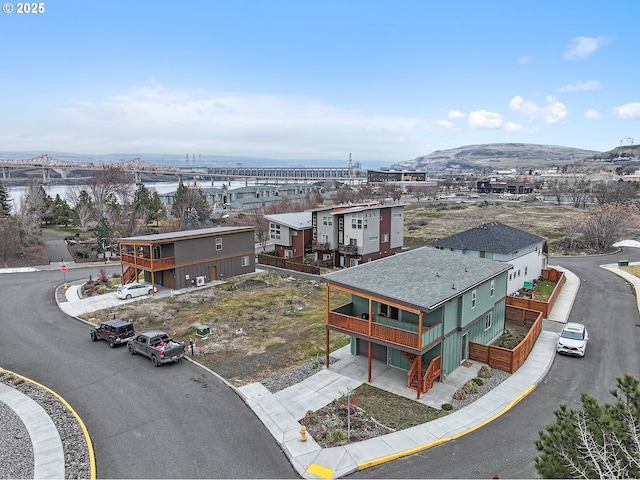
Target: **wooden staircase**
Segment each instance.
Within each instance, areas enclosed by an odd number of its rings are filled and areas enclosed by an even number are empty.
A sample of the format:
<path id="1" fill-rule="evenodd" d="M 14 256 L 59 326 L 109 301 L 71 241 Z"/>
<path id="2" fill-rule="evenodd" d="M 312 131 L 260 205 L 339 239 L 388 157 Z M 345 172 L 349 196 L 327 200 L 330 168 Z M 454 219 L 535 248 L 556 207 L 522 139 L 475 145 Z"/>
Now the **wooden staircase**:
<path id="1" fill-rule="evenodd" d="M 123 285 L 136 281 L 138 275 L 138 271 L 136 268 L 132 267 L 128 267 L 124 272 L 121 281 L 122 285 Z"/>
<path id="2" fill-rule="evenodd" d="M 434 383 L 441 375 L 441 356 L 436 357 L 427 365 L 424 361 L 420 367 L 421 378 L 418 377 L 418 367 L 421 357 L 417 355 L 405 352 L 401 352 L 404 357 L 411 363 L 411 367 L 408 373 L 408 380 L 407 387 L 412 390 L 416 391 L 420 394 L 427 393 Z"/>

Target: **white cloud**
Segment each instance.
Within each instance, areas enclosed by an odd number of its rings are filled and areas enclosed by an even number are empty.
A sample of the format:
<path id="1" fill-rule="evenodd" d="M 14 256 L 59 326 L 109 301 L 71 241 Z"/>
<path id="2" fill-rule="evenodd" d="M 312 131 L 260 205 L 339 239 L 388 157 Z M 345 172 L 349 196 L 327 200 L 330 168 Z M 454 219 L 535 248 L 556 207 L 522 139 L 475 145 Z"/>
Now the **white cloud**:
<path id="1" fill-rule="evenodd" d="M 493 129 L 500 128 L 503 123 L 503 118 L 501 114 L 484 110 L 477 110 L 469 113 L 468 124 L 469 128 L 488 129 Z"/>
<path id="2" fill-rule="evenodd" d="M 623 119 L 640 119 L 640 102 L 632 102 L 616 107 L 612 109 L 615 115 Z"/>
<path id="3" fill-rule="evenodd" d="M 448 130 L 455 130 L 456 128 L 456 124 L 448 120 L 440 120 L 436 122 L 436 124 Z"/>
<path id="4" fill-rule="evenodd" d="M 451 119 L 458 118 L 462 118 L 466 117 L 466 114 L 456 109 L 451 109 L 453 110 L 449 110 L 448 114 L 448 118 Z"/>
<path id="5" fill-rule="evenodd" d="M 211 154 L 303 159 L 341 158 L 359 146 L 359 160 L 366 157 L 393 162 L 408 156 L 410 152 L 421 151 L 427 120 L 419 117 L 380 115 L 347 109 L 308 96 L 253 94 L 172 89 L 153 81 L 147 86 L 111 97 L 74 99 L 51 117 L 42 116 L 39 123 L 33 124 L 30 137 L 23 135 L 21 126 L 0 129 L 0 142 L 14 145 L 16 149 L 38 149 L 106 153 L 115 151 L 173 153 L 191 152 Z M 381 158 L 381 152 L 386 152 L 387 158 Z"/>
<path id="6" fill-rule="evenodd" d="M 578 36 L 571 40 L 570 44 L 567 47 L 563 57 L 566 60 L 570 61 L 586 59 L 587 58 L 594 53 L 610 40 L 605 35 L 602 35 L 597 37 Z"/>
<path id="7" fill-rule="evenodd" d="M 518 58 L 518 63 L 521 65 L 525 65 L 530 63 L 533 61 L 533 57 L 529 56 L 523 56 Z"/>
<path id="8" fill-rule="evenodd" d="M 504 128 L 505 132 L 510 133 L 514 133 L 523 131 L 523 127 L 521 125 L 511 122 L 507 122 L 504 126 Z"/>
<path id="9" fill-rule="evenodd" d="M 599 81 L 595 80 L 590 80 L 585 82 L 579 81 L 575 82 L 571 84 L 565 85 L 557 89 L 561 92 L 585 91 L 598 89 L 603 88 Z"/>
<path id="10" fill-rule="evenodd" d="M 589 120 L 596 120 L 600 118 L 600 114 L 597 110 L 593 109 L 588 109 L 584 114 L 584 118 L 588 119 Z"/>
<path id="11" fill-rule="evenodd" d="M 509 106 L 512 111 L 520 113 L 526 122 L 532 122 L 536 120 L 541 119 L 550 124 L 555 124 L 564 122 L 568 114 L 566 106 L 551 96 L 546 96 L 546 106 L 540 107 L 530 100 L 525 100 L 520 96 L 516 96 L 510 101 Z"/>

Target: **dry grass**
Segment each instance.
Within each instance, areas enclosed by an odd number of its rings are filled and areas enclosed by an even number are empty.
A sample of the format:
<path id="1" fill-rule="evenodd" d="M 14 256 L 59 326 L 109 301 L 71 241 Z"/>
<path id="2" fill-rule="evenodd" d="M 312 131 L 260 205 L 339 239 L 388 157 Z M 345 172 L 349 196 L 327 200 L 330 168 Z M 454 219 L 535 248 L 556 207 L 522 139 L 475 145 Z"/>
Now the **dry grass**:
<path id="1" fill-rule="evenodd" d="M 176 339 L 187 341 L 192 337 L 196 342 L 196 359 L 238 386 L 264 379 L 311 360 L 324 353 L 326 296 L 324 286 L 318 281 L 300 280 L 264 273 L 232 279 L 221 285 L 202 288 L 170 298 L 140 301 L 123 305 L 117 310 L 109 309 L 85 315 L 85 318 L 97 323 L 115 316 L 130 319 L 138 332 L 156 328 L 164 330 Z M 332 333 L 330 352 L 348 343 L 348 336 Z M 201 324 L 210 326 L 211 332 L 206 340 L 195 336 L 196 326 Z"/>
<path id="2" fill-rule="evenodd" d="M 570 207 L 547 205 L 541 206 L 515 201 L 511 203 L 463 203 L 457 204 L 417 203 L 405 207 L 405 222 L 404 243 L 407 247 L 424 245 L 445 237 L 488 222 L 498 221 L 510 226 L 547 238 L 550 252 L 555 254 L 556 242 L 565 236 L 564 230 L 579 210 Z"/>

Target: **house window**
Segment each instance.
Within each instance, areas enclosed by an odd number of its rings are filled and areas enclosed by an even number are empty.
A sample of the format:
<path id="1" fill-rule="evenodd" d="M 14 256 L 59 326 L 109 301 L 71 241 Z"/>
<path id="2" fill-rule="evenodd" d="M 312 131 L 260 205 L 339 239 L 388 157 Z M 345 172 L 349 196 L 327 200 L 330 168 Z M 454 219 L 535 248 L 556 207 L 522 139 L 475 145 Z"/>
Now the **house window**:
<path id="1" fill-rule="evenodd" d="M 361 218 L 355 219 L 357 218 L 352 218 L 352 228 L 355 229 L 363 229 L 363 221 Z M 364 228 L 366 228 L 366 220 L 364 220 Z"/>
<path id="2" fill-rule="evenodd" d="M 323 216 L 323 224 L 328 226 L 332 226 L 332 216 Z"/>
<path id="3" fill-rule="evenodd" d="M 293 256 L 293 251 L 291 250 L 285 250 L 284 253 L 285 253 L 284 257 L 287 258 L 292 258 Z"/>
<path id="4" fill-rule="evenodd" d="M 471 307 L 472 309 L 476 307 L 477 293 L 476 289 L 471 292 Z"/>
<path id="5" fill-rule="evenodd" d="M 491 327 L 492 323 L 492 312 L 490 312 L 485 315 L 485 329 L 489 329 Z"/>
<path id="6" fill-rule="evenodd" d="M 280 226 L 279 224 L 271 223 L 270 226 L 270 238 L 273 239 L 280 239 L 281 237 L 281 233 Z"/>
<path id="7" fill-rule="evenodd" d="M 378 240 L 378 236 L 370 236 L 369 239 L 369 241 L 376 241 Z"/>
<path id="8" fill-rule="evenodd" d="M 385 233 L 386 234 L 382 234 L 382 237 L 381 242 L 384 243 L 388 242 L 389 240 L 389 234 Z"/>
<path id="9" fill-rule="evenodd" d="M 357 266 L 359 262 L 358 261 L 357 259 L 351 258 L 350 261 L 350 267 L 352 267 Z"/>
<path id="10" fill-rule="evenodd" d="M 296 236 L 298 235 L 298 231 L 296 230 L 292 230 L 291 232 L 291 236 Z"/>
<path id="11" fill-rule="evenodd" d="M 524 271 L 524 275 L 526 276 L 528 271 L 528 267 L 526 266 L 525 265 Z"/>
<path id="12" fill-rule="evenodd" d="M 241 259 L 241 266 L 243 267 L 245 267 L 249 266 L 250 262 L 249 261 L 249 256 L 242 256 Z"/>
<path id="13" fill-rule="evenodd" d="M 222 239 L 221 237 L 217 237 L 215 240 L 215 247 L 216 251 L 218 251 L 222 250 Z"/>
<path id="14" fill-rule="evenodd" d="M 329 243 L 329 236 L 327 234 L 323 234 L 322 237 L 322 243 Z"/>
<path id="15" fill-rule="evenodd" d="M 490 289 L 490 297 L 492 297 L 494 296 L 495 286 L 495 280 L 491 280 Z"/>

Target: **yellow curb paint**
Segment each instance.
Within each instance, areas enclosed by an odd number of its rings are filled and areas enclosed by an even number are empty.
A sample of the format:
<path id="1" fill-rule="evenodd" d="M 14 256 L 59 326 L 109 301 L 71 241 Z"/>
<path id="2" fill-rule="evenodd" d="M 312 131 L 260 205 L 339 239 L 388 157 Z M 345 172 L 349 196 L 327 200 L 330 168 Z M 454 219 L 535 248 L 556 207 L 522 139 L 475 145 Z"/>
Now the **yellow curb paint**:
<path id="1" fill-rule="evenodd" d="M 96 480 L 96 468 L 95 457 L 92 442 L 88 430 L 80 417 L 67 401 L 54 391 L 47 387 L 37 382 L 15 372 L 3 369 L 3 370 L 12 374 L 22 379 L 38 386 L 46 390 L 53 395 L 66 406 L 78 421 L 86 440 L 90 459 L 90 480 Z"/>
<path id="2" fill-rule="evenodd" d="M 331 479 L 335 472 L 336 471 L 320 465 L 313 463 L 307 468 L 307 473 L 310 473 L 324 479 Z"/>
<path id="3" fill-rule="evenodd" d="M 358 463 L 358 470 L 363 470 L 378 465 L 423 451 L 461 437 L 478 429 L 494 420 L 502 415 L 512 408 L 535 389 L 535 385 L 532 385 L 515 399 L 506 406 L 505 408 L 488 419 L 458 434 L 445 438 L 437 440 L 433 442 L 400 452 L 369 461 Z"/>

